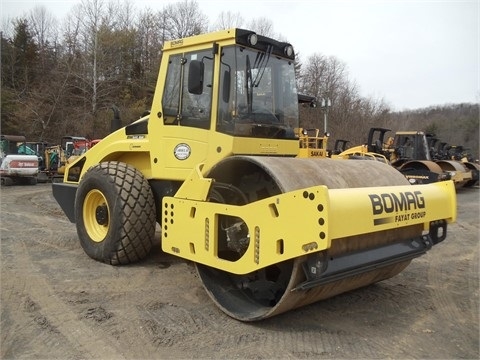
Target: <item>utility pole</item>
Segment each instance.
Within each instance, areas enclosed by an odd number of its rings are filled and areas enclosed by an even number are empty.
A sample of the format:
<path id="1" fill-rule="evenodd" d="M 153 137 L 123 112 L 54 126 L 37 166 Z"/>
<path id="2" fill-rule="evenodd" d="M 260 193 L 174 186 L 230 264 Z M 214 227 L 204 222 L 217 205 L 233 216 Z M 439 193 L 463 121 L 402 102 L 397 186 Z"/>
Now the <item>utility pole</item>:
<path id="1" fill-rule="evenodd" d="M 321 101 L 321 107 L 324 112 L 324 134 L 327 133 L 327 124 L 328 110 L 330 106 L 331 108 L 331 101 L 328 97 L 326 98 L 322 98 Z"/>

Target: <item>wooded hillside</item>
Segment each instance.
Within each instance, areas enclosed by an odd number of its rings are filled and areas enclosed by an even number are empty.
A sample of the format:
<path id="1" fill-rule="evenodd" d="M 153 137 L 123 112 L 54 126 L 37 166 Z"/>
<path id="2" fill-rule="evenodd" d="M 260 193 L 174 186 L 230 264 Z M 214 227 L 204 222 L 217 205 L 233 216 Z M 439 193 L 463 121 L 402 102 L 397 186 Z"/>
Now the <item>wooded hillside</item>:
<path id="1" fill-rule="evenodd" d="M 238 14 L 224 13 L 211 25 L 197 3 L 189 0 L 167 5 L 161 11 L 135 10 L 131 3 L 99 0 L 83 0 L 75 6 L 69 16 L 60 23 L 43 7 L 34 7 L 26 17 L 14 19 L 1 32 L 1 131 L 5 134 L 23 134 L 31 141 L 45 141 L 56 145 L 64 135 L 85 136 L 92 139 L 104 137 L 109 132 L 113 105 L 120 109 L 123 125 L 138 119 L 145 110 L 149 109 L 155 87 L 164 41 L 231 27 L 242 27 L 254 30 L 263 35 L 286 39 L 280 34 L 274 33 L 272 23 L 266 18 L 251 19 L 247 24 Z M 317 97 L 321 106 L 321 99 L 329 101 L 327 130 L 331 133 L 332 140 L 340 138 L 349 140 L 353 146 L 365 142 L 370 127 L 384 127 L 393 130 L 426 130 L 435 133 L 442 141 L 470 148 L 477 159 L 479 151 L 479 104 L 459 104 L 437 105 L 424 109 L 393 113 L 386 101 L 363 97 L 356 84 L 350 80 L 346 64 L 337 58 L 317 53 L 304 60 L 297 54 L 298 89 L 300 93 Z M 320 106 L 315 109 L 301 107 L 301 126 L 324 128 L 324 109 Z"/>

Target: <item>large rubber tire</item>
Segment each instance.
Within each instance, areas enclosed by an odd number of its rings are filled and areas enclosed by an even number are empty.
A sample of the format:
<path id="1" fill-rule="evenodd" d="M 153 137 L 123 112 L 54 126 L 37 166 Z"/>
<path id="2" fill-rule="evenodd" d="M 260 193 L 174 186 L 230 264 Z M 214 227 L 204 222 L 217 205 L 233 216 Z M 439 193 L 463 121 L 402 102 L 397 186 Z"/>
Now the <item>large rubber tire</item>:
<path id="1" fill-rule="evenodd" d="M 156 215 L 154 197 L 149 184 L 141 172 L 128 164 L 114 161 L 101 163 L 89 169 L 81 181 L 76 193 L 75 206 L 76 226 L 81 245 L 86 253 L 93 259 L 113 265 L 127 264 L 138 261 L 146 257 L 152 247 L 155 235 Z"/>

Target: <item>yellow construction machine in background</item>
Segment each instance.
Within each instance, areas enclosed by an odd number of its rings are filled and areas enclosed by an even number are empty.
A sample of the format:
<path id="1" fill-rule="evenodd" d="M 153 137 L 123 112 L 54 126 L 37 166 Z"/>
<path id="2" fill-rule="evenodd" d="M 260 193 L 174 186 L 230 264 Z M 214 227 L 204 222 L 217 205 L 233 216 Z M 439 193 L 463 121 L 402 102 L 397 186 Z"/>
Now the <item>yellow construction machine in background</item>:
<path id="1" fill-rule="evenodd" d="M 100 139 L 90 140 L 84 137 L 76 136 L 63 136 L 59 145 L 53 145 L 45 146 L 42 151 L 43 163 L 39 170 L 39 175 L 44 181 L 59 182 L 63 181 L 64 174 L 66 166 L 74 162 L 79 157 L 100 141 Z"/>
<path id="2" fill-rule="evenodd" d="M 448 180 L 452 180 L 457 188 L 472 185 L 473 173 L 464 163 L 448 159 L 435 159 L 431 157 L 431 152 L 426 134 L 422 131 L 398 131 L 392 136 L 386 138 L 386 134 L 392 130 L 381 128 L 370 128 L 367 143 L 345 149 L 339 153 L 330 157 L 337 159 L 364 159 L 381 161 L 391 165 L 399 171 L 413 184 L 425 184 Z"/>
<path id="3" fill-rule="evenodd" d="M 371 146 L 377 151 L 386 155 L 392 165 L 404 174 L 412 184 L 418 184 L 435 182 L 450 179 L 454 182 L 456 188 L 464 187 L 472 179 L 472 172 L 461 163 L 457 161 L 445 159 L 433 159 L 431 153 L 426 133 L 422 131 L 398 131 L 384 143 L 382 135 L 391 130 L 382 128 L 371 128 L 369 135 L 369 146 Z M 383 134 L 379 137 L 374 135 L 376 133 Z"/>
<path id="4" fill-rule="evenodd" d="M 443 163 L 445 160 L 449 163 L 452 161 L 460 163 L 459 170 L 460 168 L 460 174 L 465 174 L 465 172 L 471 172 L 471 177 L 467 175 L 466 181 L 463 183 L 463 187 L 471 187 L 478 185 L 480 176 L 480 167 L 477 160 L 476 162 L 473 157 L 467 150 L 469 150 L 460 145 L 449 145 L 448 143 L 440 141 L 435 135 L 430 133 L 425 135 L 429 144 L 430 156 L 434 161 L 439 161 Z"/>

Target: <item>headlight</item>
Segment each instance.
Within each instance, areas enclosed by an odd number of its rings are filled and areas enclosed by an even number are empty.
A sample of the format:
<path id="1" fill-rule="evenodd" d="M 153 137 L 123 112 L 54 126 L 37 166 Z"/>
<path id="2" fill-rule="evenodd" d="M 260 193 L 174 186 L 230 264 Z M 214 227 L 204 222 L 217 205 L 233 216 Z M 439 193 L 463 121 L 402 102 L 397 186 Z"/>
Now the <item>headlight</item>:
<path id="1" fill-rule="evenodd" d="M 288 45 L 284 47 L 284 53 L 287 57 L 291 58 L 292 57 L 294 53 L 293 48 L 291 45 Z"/>
<path id="2" fill-rule="evenodd" d="M 255 46 L 257 44 L 258 40 L 258 38 L 256 34 L 255 33 L 251 33 L 253 34 L 248 35 L 248 41 L 250 45 Z"/>

